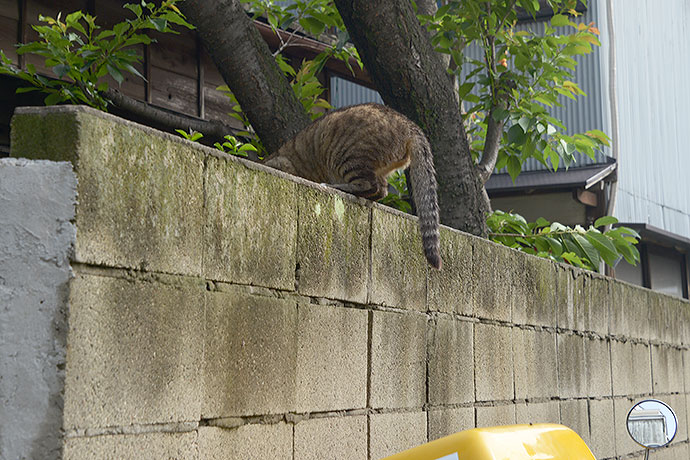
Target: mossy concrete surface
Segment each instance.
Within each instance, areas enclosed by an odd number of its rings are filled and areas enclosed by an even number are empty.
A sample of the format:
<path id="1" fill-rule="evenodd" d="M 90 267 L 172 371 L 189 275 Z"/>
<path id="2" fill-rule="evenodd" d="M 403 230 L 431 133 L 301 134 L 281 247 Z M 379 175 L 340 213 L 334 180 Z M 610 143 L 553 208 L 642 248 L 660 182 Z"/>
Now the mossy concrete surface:
<path id="1" fill-rule="evenodd" d="M 67 357 L 57 366 L 53 355 L 40 357 L 42 375 L 59 383 L 52 404 L 59 412 L 48 429 L 56 445 L 54 458 L 83 459 L 376 459 L 465 428 L 510 423 L 560 422 L 578 431 L 600 459 L 637 458 L 642 451 L 626 437 L 625 416 L 633 402 L 649 396 L 665 400 L 677 408 L 680 434 L 664 455 L 687 455 L 687 420 L 690 385 L 690 306 L 687 302 L 541 259 L 442 226 L 441 233 L 442 272 L 428 268 L 421 249 L 416 218 L 112 116 L 81 107 L 21 108 L 13 118 L 12 156 L 72 162 L 59 166 L 77 177 L 76 196 L 60 204 L 74 211 L 73 227 L 48 222 L 25 238 L 12 238 L 0 216 L 0 255 L 14 242 L 34 241 L 39 248 L 45 239 L 71 228 L 75 250 L 63 264 L 72 281 L 51 288 L 59 302 L 44 316 L 49 326 L 54 313 Z M 37 296 L 35 302 L 11 305 L 12 312 L 47 312 Z M 18 278 L 0 267 L 0 299 Z M 12 337 L 34 337 L 31 321 L 18 321 Z M 10 316 L 0 307 L 0 324 Z M 52 332 L 45 332 L 44 342 L 53 340 Z"/>

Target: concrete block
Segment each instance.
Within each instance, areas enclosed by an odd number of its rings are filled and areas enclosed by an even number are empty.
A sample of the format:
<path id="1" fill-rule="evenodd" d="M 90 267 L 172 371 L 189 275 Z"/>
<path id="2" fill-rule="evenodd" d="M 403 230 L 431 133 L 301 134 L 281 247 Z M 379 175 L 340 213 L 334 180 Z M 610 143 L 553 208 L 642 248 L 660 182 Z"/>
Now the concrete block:
<path id="1" fill-rule="evenodd" d="M 297 366 L 296 374 L 297 384 L 296 407 L 297 412 L 314 412 L 361 408 L 366 407 L 367 377 L 367 356 L 368 314 L 365 310 L 300 303 L 298 307 Z"/>
<path id="2" fill-rule="evenodd" d="M 515 251 L 487 240 L 479 239 L 473 239 L 473 269 L 476 281 L 475 304 L 474 315 L 478 317 L 510 322 L 512 318 L 511 306 L 513 302 L 511 297 L 513 289 L 518 289 L 520 283 L 511 278 L 514 269 L 520 265 L 519 260 L 524 256 Z"/>
<path id="3" fill-rule="evenodd" d="M 586 379 L 585 386 L 587 396 L 593 397 L 612 396 L 611 366 L 609 344 L 608 340 L 585 338 L 584 342 Z"/>
<path id="4" fill-rule="evenodd" d="M 298 291 L 305 295 L 331 298 L 366 304 L 369 270 L 370 209 L 361 203 L 345 199 L 337 194 L 332 194 L 305 187 L 300 188 L 298 235 L 297 240 L 297 263 L 299 267 Z"/>
<path id="5" fill-rule="evenodd" d="M 69 262 L 76 238 L 76 228 L 73 224 L 76 204 L 76 176 L 70 163 L 6 158 L 0 160 L 0 421 L 0 459 L 49 458 L 57 456 L 62 444 L 64 373 L 67 333 L 68 287 L 72 272 Z"/>
<path id="6" fill-rule="evenodd" d="M 234 429 L 226 429 L 214 427 L 198 427 L 199 460 L 249 459 L 254 460 L 293 460 L 293 426 L 283 423 L 266 425 L 244 425 Z"/>
<path id="7" fill-rule="evenodd" d="M 361 460 L 367 460 L 367 416 L 353 416 L 310 419 L 296 424 L 294 428 L 294 460 L 320 460 L 324 459 Z"/>
<path id="8" fill-rule="evenodd" d="M 516 406 L 510 403 L 493 406 L 482 406 L 476 407 L 476 424 L 477 428 L 516 424 Z"/>
<path id="9" fill-rule="evenodd" d="M 582 397 L 586 396 L 587 383 L 586 378 L 585 351 L 584 342 L 584 338 L 578 335 L 564 334 L 558 334 L 557 339 L 558 361 L 558 371 L 559 393 L 562 398 L 569 398 Z"/>
<path id="10" fill-rule="evenodd" d="M 536 403 L 516 404 L 516 423 L 520 424 L 547 423 L 560 423 L 560 410 L 558 401 L 547 401 L 549 402 Z"/>
<path id="11" fill-rule="evenodd" d="M 518 324 L 523 324 L 554 327 L 556 323 L 556 273 L 556 266 L 552 262 L 542 258 L 528 255 L 521 255 L 517 261 L 520 265 L 518 272 L 514 274 L 520 278 L 521 282 L 515 283 L 511 291 L 511 297 L 513 301 L 512 310 L 512 321 Z"/>
<path id="12" fill-rule="evenodd" d="M 659 394 L 684 391 L 682 351 L 678 349 L 673 348 L 663 345 L 652 345 L 651 350 L 651 358 L 653 382 L 653 390 L 654 394 Z"/>
<path id="13" fill-rule="evenodd" d="M 369 429 L 370 433 L 369 460 L 378 460 L 427 442 L 427 412 L 405 412 L 403 413 L 393 413 L 373 414 L 369 416 Z"/>
<path id="14" fill-rule="evenodd" d="M 430 441 L 456 433 L 465 430 L 475 428 L 475 421 L 474 408 L 470 407 L 462 407 L 458 408 L 433 410 L 428 411 L 429 427 L 429 439 Z"/>
<path id="15" fill-rule="evenodd" d="M 165 460 L 173 459 L 178 460 L 194 460 L 218 458 L 221 457 L 199 457 L 197 442 L 197 433 L 193 431 L 181 433 L 146 433 L 126 435 L 108 435 L 89 437 L 68 438 L 65 443 L 62 460 L 114 460 L 118 459 Z"/>
<path id="16" fill-rule="evenodd" d="M 611 279 L 598 274 L 592 274 L 590 278 L 586 280 L 585 287 L 589 291 L 587 292 L 588 300 L 584 328 L 585 330 L 605 336 L 609 333 L 609 326 L 610 306 L 613 299 L 612 288 L 613 281 Z"/>
<path id="17" fill-rule="evenodd" d="M 514 400 L 513 355 L 512 328 L 478 323 L 475 327 L 474 341 L 475 359 L 475 392 L 477 401 Z"/>
<path id="18" fill-rule="evenodd" d="M 204 153 L 183 140 L 83 106 L 59 106 L 47 108 L 22 108 L 17 110 L 13 123 L 12 155 L 72 161 L 78 176 L 78 204 L 76 220 L 79 236 L 75 250 L 75 260 L 84 263 L 199 276 L 201 272 L 204 198 L 203 191 Z"/>
<path id="19" fill-rule="evenodd" d="M 631 395 L 651 394 L 652 390 L 651 365 L 650 349 L 649 345 L 642 343 L 622 342 L 615 340 L 611 340 L 612 379 L 613 387 L 613 394 L 618 396 Z"/>
<path id="20" fill-rule="evenodd" d="M 604 336 L 609 333 L 609 306 L 612 300 L 610 289 L 610 281 L 606 278 L 595 275 L 583 270 L 572 269 L 567 272 L 561 272 L 559 280 L 566 292 L 569 300 L 559 303 L 558 325 L 560 328 L 584 332 L 594 332 Z"/>
<path id="21" fill-rule="evenodd" d="M 56 161 L 68 161 L 73 163 L 77 160 L 80 149 L 80 139 L 84 121 L 101 116 L 101 111 L 83 106 L 63 106 L 37 107 L 20 107 L 16 109 L 11 121 L 11 155 L 16 158 L 24 158 L 40 160 L 44 159 Z M 114 123 L 119 119 L 112 116 L 103 114 L 103 118 Z"/>
<path id="22" fill-rule="evenodd" d="M 614 419 L 615 429 L 616 455 L 620 457 L 624 457 L 627 455 L 641 450 L 640 446 L 633 441 L 629 435 L 627 428 L 627 415 L 632 406 L 641 399 L 622 398 L 614 400 Z"/>
<path id="23" fill-rule="evenodd" d="M 474 402 L 473 324 L 465 321 L 458 321 L 447 318 L 438 318 L 437 322 L 429 322 L 428 346 L 428 369 L 429 403 L 433 405 L 442 405 Z"/>
<path id="24" fill-rule="evenodd" d="M 205 392 L 202 404 L 202 414 L 204 418 L 283 413 L 294 410 L 296 389 L 297 337 L 297 310 L 295 302 L 274 298 L 247 294 L 237 289 L 231 289 L 227 292 L 208 292 L 207 297 L 206 333 L 202 336 L 205 346 L 204 376 Z"/>
<path id="25" fill-rule="evenodd" d="M 612 399 L 604 399 L 602 400 L 589 400 L 588 404 L 590 428 L 590 441 L 588 444 L 596 458 L 610 458 L 615 457 L 615 434 L 614 411 L 614 404 Z"/>
<path id="26" fill-rule="evenodd" d="M 679 328 L 679 332 L 681 339 L 680 343 L 686 347 L 690 344 L 690 303 L 686 300 L 676 300 L 677 307 L 677 321 Z"/>
<path id="27" fill-rule="evenodd" d="M 427 319 L 424 315 L 412 312 L 400 313 L 373 311 L 371 322 L 371 356 L 369 408 L 413 408 L 422 407 L 426 400 L 426 337 Z"/>
<path id="28" fill-rule="evenodd" d="M 648 340 L 650 336 L 649 305 L 649 290 L 621 282 L 612 282 L 613 300 L 610 306 L 610 321 L 609 327 L 611 334 L 639 339 Z"/>
<path id="29" fill-rule="evenodd" d="M 237 160 L 209 156 L 207 160 L 206 181 L 206 223 L 204 249 L 204 276 L 213 280 L 291 290 L 295 289 L 296 250 L 297 244 L 297 183 L 258 169 L 250 168 Z"/>
<path id="30" fill-rule="evenodd" d="M 681 344 L 683 339 L 681 322 L 683 317 L 681 312 L 683 301 L 677 298 L 657 292 L 649 292 L 649 311 L 650 333 L 650 340 L 663 342 L 673 344 Z"/>
<path id="31" fill-rule="evenodd" d="M 515 386 L 515 395 L 517 399 L 528 399 L 558 396 L 558 367 L 556 347 L 556 334 L 547 331 L 513 328 L 513 335 Z"/>
<path id="32" fill-rule="evenodd" d="M 689 447 L 687 443 L 676 444 L 674 441 L 668 447 L 653 450 L 649 457 L 655 460 L 676 460 L 690 458 Z"/>
<path id="33" fill-rule="evenodd" d="M 66 430 L 199 420 L 202 381 L 201 373 L 204 308 L 201 285 L 177 286 L 88 275 L 78 275 L 71 283 L 66 375 L 65 379 L 64 426 Z"/>
<path id="34" fill-rule="evenodd" d="M 427 311 L 427 293 L 426 288 L 427 262 L 423 255 L 417 220 L 399 213 L 386 210 L 375 206 L 372 210 L 372 239 L 371 248 L 372 254 L 370 303 L 419 311 Z"/>
<path id="35" fill-rule="evenodd" d="M 440 233 L 440 243 L 441 253 L 444 265 L 442 270 L 428 270 L 428 308 L 433 311 L 454 312 L 462 315 L 471 316 L 474 311 L 474 296 L 477 280 L 474 275 L 472 255 L 472 249 L 473 241 L 477 238 L 443 226 Z"/>
<path id="36" fill-rule="evenodd" d="M 560 401 L 561 424 L 562 424 L 570 428 L 574 431 L 584 440 L 586 444 L 590 445 L 590 429 L 588 407 L 588 401 L 583 399 L 576 400 L 568 400 Z"/>
<path id="37" fill-rule="evenodd" d="M 556 316 L 557 326 L 563 329 L 570 329 L 575 322 L 569 318 L 573 318 L 575 313 L 573 299 L 574 279 L 576 275 L 576 270 L 571 267 L 564 264 L 556 264 L 556 308 L 557 312 Z"/>

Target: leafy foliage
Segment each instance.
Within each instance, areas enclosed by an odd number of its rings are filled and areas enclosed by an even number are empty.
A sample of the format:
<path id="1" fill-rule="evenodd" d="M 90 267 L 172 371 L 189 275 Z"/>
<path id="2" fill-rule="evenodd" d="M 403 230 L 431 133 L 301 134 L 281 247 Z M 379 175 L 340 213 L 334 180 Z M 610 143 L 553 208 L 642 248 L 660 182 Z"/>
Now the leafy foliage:
<path id="1" fill-rule="evenodd" d="M 124 5 L 135 17 L 114 25 L 112 29 L 103 30 L 96 24 L 94 16 L 78 11 L 68 14 L 63 21 L 60 14 L 55 18 L 39 15 L 39 20 L 46 24 L 32 26 L 39 36 L 40 40 L 18 46 L 17 54 L 32 54 L 45 57 L 45 67 L 51 69 L 57 79 L 49 78 L 38 73 L 33 64 L 27 64 L 26 70 L 17 69 L 1 50 L 0 53 L 0 73 L 14 75 L 26 81 L 32 86 L 18 89 L 18 92 L 39 91 L 46 93 L 45 104 L 50 105 L 65 102 L 88 105 L 106 111 L 109 103 L 103 94 L 110 87 L 104 79 L 108 74 L 119 84 L 123 83 L 125 71 L 144 79 L 135 66 L 142 61 L 133 46 L 141 44 L 149 44 L 154 41 L 145 32 L 151 30 L 168 33 L 176 33 L 172 26 L 194 27 L 186 21 L 175 4 L 179 0 L 165 0 L 158 7 L 153 3 L 142 0 L 141 3 Z"/>
<path id="2" fill-rule="evenodd" d="M 389 194 L 378 202 L 406 213 L 411 213 L 412 209 L 410 204 L 409 195 L 405 174 L 401 171 L 396 171 L 388 177 L 389 189 Z"/>
<path id="3" fill-rule="evenodd" d="M 632 229 L 621 226 L 602 232 L 602 227 L 618 223 L 616 218 L 608 216 L 599 219 L 587 229 L 580 226 L 571 228 L 558 223 L 551 223 L 542 218 L 530 224 L 520 215 L 496 210 L 486 219 L 490 230 L 489 238 L 493 241 L 524 252 L 590 270 L 598 270 L 602 260 L 612 268 L 622 256 L 629 264 L 636 264 L 641 259 L 636 246 L 640 235 Z"/>
<path id="4" fill-rule="evenodd" d="M 295 0 L 286 5 L 282 2 L 271 0 L 241 0 L 247 7 L 254 17 L 265 17 L 281 44 L 274 54 L 279 56 L 285 48 L 295 45 L 294 38 L 300 35 L 307 35 L 320 38 L 324 41 L 332 44 L 326 51 L 326 55 L 343 61 L 348 68 L 353 71 L 351 60 L 355 61 L 361 69 L 362 64 L 358 54 L 356 48 L 349 43 L 349 36 L 339 13 L 335 7 L 332 0 Z M 290 31 L 286 39 L 279 31 Z"/>
<path id="5" fill-rule="evenodd" d="M 196 142 L 203 138 L 203 134 L 197 131 L 191 130 L 187 132 L 181 129 L 176 129 L 175 131 L 187 140 L 192 142 Z"/>
<path id="6" fill-rule="evenodd" d="M 239 103 L 234 95 L 227 85 L 223 85 L 216 88 L 218 90 L 224 93 L 229 99 L 232 105 L 232 110 L 228 115 L 242 124 L 243 128 L 235 134 L 246 140 L 250 144 L 254 146 L 254 149 L 260 158 L 265 157 L 267 152 L 261 141 L 254 131 L 246 115 L 242 110 Z"/>
<path id="7" fill-rule="evenodd" d="M 230 135 L 224 136 L 225 142 L 222 143 L 218 142 L 214 142 L 214 147 L 222 152 L 241 157 L 247 158 L 250 151 L 256 152 L 257 150 L 255 146 L 250 143 L 245 143 Z M 203 134 L 197 131 L 191 130 L 187 132 L 181 129 L 175 129 L 176 132 L 186 139 L 192 142 L 198 142 L 204 137 Z"/>
<path id="8" fill-rule="evenodd" d="M 465 108 L 464 116 L 472 142 L 473 157 L 478 158 L 483 150 L 489 112 L 497 121 L 504 121 L 508 129 L 503 133 L 496 168 L 506 167 L 513 180 L 517 177 L 525 160 L 531 157 L 556 170 L 562 161 L 568 167 L 574 160 L 574 152 L 581 152 L 593 158 L 596 150 L 609 145 L 609 138 L 600 130 L 592 130 L 582 134 L 568 135 L 562 122 L 549 114 L 547 107 L 561 106 L 560 96 L 572 99 L 585 94 L 572 79 L 577 62 L 573 57 L 590 53 L 593 46 L 599 46 L 598 29 L 592 24 L 579 24 L 570 19 L 578 14 L 573 8 L 578 0 L 548 0 L 555 13 L 542 35 L 526 30 L 516 31 L 517 19 L 516 6 L 521 7 L 534 16 L 539 10 L 539 3 L 532 0 L 466 0 L 448 2 L 432 16 L 419 16 L 433 35 L 432 41 L 439 52 L 449 55 L 452 61 L 451 71 L 458 79 L 458 98 Z M 472 42 L 482 48 L 484 59 L 473 59 L 467 56 L 466 49 Z"/>

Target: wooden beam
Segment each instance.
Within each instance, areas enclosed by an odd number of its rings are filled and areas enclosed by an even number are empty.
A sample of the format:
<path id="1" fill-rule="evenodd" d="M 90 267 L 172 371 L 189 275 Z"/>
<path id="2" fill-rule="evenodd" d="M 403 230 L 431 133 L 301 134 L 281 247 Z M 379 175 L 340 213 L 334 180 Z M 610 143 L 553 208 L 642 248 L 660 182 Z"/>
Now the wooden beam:
<path id="1" fill-rule="evenodd" d="M 598 199 L 597 194 L 583 189 L 576 189 L 576 197 L 579 202 L 587 206 L 593 207 L 597 207 L 598 203 Z"/>

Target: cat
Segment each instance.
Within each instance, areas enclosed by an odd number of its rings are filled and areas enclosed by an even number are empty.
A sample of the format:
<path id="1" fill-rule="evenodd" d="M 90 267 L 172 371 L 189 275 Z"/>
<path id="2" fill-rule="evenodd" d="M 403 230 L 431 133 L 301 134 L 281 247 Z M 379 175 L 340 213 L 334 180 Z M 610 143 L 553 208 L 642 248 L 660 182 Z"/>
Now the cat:
<path id="1" fill-rule="evenodd" d="M 266 160 L 266 165 L 315 182 L 325 184 L 345 192 L 375 201 L 385 197 L 388 192 L 387 177 L 395 171 L 409 166 L 414 200 L 418 215 L 424 253 L 429 264 L 436 269 L 441 269 L 442 263 L 439 244 L 439 209 L 437 199 L 437 184 L 430 145 L 422 130 L 415 123 L 396 111 L 383 105 L 370 103 L 346 107 L 326 114 L 305 128 Z"/>

